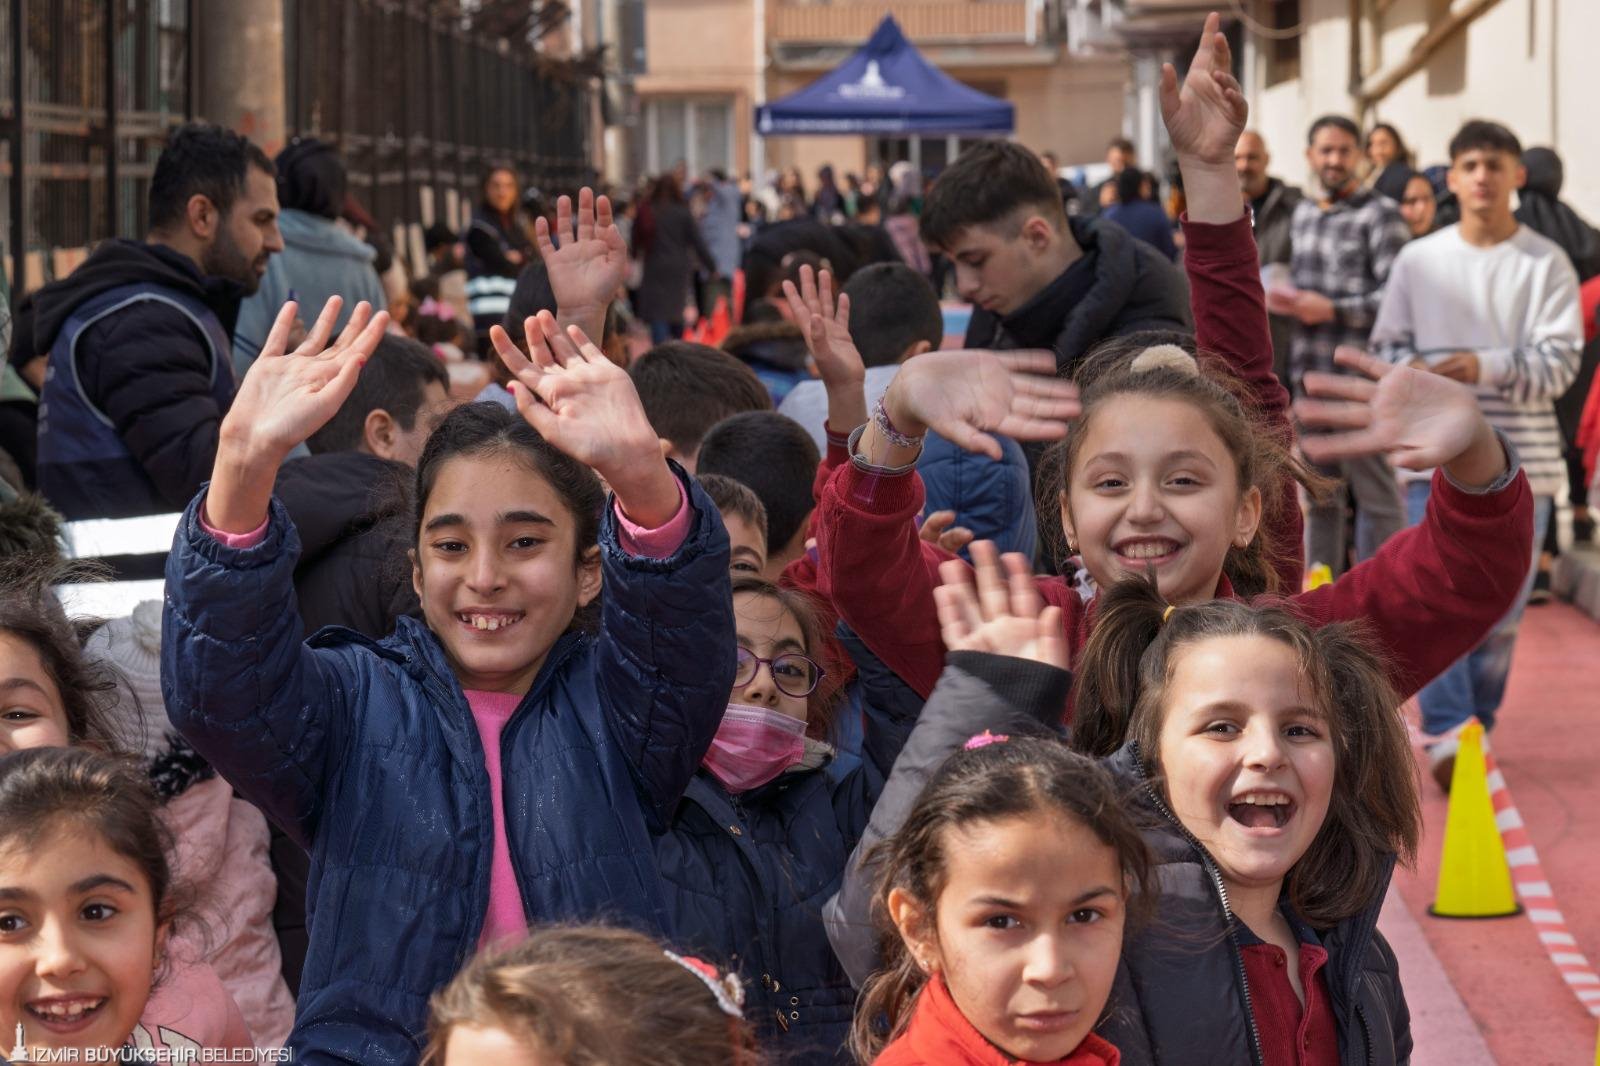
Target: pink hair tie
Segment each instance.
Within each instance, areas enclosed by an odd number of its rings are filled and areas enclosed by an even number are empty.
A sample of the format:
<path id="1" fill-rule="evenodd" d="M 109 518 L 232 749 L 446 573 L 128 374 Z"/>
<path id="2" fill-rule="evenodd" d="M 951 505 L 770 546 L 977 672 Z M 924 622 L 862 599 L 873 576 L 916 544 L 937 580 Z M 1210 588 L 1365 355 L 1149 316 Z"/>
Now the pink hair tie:
<path id="1" fill-rule="evenodd" d="M 744 989 L 737 974 L 719 974 L 715 967 L 697 958 L 681 956 L 667 949 L 663 954 L 701 980 L 712 993 L 720 1009 L 729 1016 L 736 1019 L 743 1018 Z"/>
<path id="2" fill-rule="evenodd" d="M 429 316 L 445 322 L 454 321 L 456 311 L 453 305 L 449 303 L 441 303 L 430 296 L 425 298 L 418 307 L 418 316 Z"/>
<path id="3" fill-rule="evenodd" d="M 1002 734 L 996 735 L 986 729 L 982 734 L 974 735 L 963 746 L 967 751 L 977 750 L 994 744 L 1006 742 L 1010 739 L 1009 735 Z"/>

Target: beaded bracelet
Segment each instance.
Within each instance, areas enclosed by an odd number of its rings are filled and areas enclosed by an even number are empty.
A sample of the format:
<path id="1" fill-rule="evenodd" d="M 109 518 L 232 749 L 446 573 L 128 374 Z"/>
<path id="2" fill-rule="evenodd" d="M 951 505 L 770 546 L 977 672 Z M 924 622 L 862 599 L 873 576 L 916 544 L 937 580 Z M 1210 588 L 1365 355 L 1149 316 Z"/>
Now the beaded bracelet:
<path id="1" fill-rule="evenodd" d="M 873 414 L 873 421 L 879 432 L 892 446 L 909 449 L 922 447 L 923 435 L 911 436 L 900 432 L 893 425 L 888 415 L 882 398 L 878 399 Z"/>

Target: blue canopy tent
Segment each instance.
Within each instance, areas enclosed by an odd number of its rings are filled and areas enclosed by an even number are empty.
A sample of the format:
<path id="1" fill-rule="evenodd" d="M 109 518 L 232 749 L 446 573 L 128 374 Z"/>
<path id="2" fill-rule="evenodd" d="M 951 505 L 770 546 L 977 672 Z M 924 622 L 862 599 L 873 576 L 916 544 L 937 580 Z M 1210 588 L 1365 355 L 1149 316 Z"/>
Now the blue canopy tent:
<path id="1" fill-rule="evenodd" d="M 968 87 L 928 63 L 905 36 L 892 16 L 886 16 L 866 43 L 837 68 L 806 87 L 756 109 L 755 130 L 763 136 L 818 134 L 863 134 L 900 135 L 974 133 L 1011 133 L 1014 128 L 1014 105 Z"/>

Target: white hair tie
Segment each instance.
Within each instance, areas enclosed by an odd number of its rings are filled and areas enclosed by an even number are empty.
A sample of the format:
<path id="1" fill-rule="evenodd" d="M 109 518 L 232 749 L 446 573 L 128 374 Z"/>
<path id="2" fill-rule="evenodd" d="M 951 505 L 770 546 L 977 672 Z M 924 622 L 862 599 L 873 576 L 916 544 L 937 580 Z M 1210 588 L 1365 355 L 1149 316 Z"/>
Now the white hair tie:
<path id="1" fill-rule="evenodd" d="M 1159 344 L 1144 349 L 1130 364 L 1130 372 L 1141 373 L 1160 368 L 1172 369 L 1197 377 L 1200 372 L 1196 359 L 1177 344 Z"/>
<path id="2" fill-rule="evenodd" d="M 744 988 L 738 976 L 731 973 L 719 974 L 713 966 L 697 958 L 680 956 L 669 950 L 664 950 L 663 954 L 702 981 L 713 995 L 720 1009 L 730 1017 L 743 1019 Z"/>

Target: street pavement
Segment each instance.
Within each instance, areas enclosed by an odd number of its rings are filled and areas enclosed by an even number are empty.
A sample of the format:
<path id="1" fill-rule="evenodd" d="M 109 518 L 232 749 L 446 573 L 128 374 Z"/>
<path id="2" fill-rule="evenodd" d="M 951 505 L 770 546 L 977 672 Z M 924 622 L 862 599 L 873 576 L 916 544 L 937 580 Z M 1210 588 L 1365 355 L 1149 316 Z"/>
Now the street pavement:
<path id="1" fill-rule="evenodd" d="M 1526 916 L 1477 921 L 1443 920 L 1426 914 L 1435 892 L 1447 803 L 1429 777 L 1423 775 L 1425 833 L 1417 870 L 1398 872 L 1381 928 L 1396 948 L 1417 1038 L 1412 1066 L 1573 1066 L 1595 1062 L 1597 1022 L 1580 1004 L 1557 973 Z M 1527 609 L 1506 697 L 1492 739 L 1494 753 L 1581 952 L 1600 965 L 1600 762 L 1600 625 L 1563 603 Z"/>

